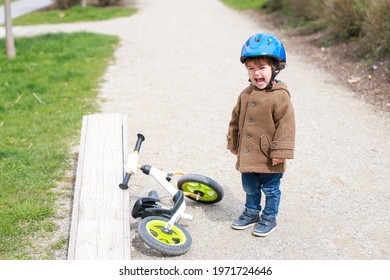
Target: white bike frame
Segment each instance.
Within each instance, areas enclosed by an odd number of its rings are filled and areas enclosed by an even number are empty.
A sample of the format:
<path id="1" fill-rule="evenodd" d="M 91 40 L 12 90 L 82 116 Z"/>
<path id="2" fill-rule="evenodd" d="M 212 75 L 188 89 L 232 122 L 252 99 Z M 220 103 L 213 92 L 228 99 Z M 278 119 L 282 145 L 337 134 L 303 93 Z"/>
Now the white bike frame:
<path id="1" fill-rule="evenodd" d="M 149 174 L 150 175 L 155 178 L 156 182 L 157 181 L 173 198 L 179 190 L 178 190 L 171 185 L 167 180 L 168 173 L 153 167 L 151 167 Z M 183 201 L 178 209 L 168 222 L 165 228 L 171 230 L 175 222 L 179 221 L 180 218 L 191 220 L 193 219 L 193 216 L 185 213 L 186 205 L 186 203 L 184 199 Z"/>
<path id="2" fill-rule="evenodd" d="M 173 198 L 179 190 L 172 186 L 170 182 L 167 179 L 170 174 L 154 167 L 150 166 L 150 171 L 144 174 L 151 175 Z M 138 169 L 142 169 L 142 166 L 138 164 L 139 158 L 139 148 L 133 151 L 133 153 L 129 154 L 127 158 L 127 162 L 126 167 L 127 172 L 126 176 L 128 177 L 127 182 L 121 184 L 120 187 L 123 189 L 128 188 L 127 184 L 128 184 L 129 177 L 137 173 Z M 171 230 L 175 222 L 178 222 L 180 218 L 191 220 L 193 219 L 193 216 L 185 213 L 186 203 L 184 199 L 177 211 L 173 215 L 165 227 L 167 230 Z"/>

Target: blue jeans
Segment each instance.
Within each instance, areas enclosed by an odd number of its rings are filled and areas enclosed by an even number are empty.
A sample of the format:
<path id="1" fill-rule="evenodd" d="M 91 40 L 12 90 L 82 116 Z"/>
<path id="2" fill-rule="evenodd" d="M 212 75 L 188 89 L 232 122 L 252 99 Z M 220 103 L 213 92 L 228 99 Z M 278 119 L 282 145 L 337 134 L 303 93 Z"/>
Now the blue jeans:
<path id="1" fill-rule="evenodd" d="M 258 214 L 262 209 L 261 204 L 262 191 L 265 195 L 265 206 L 262 214 L 277 218 L 281 195 L 281 192 L 279 188 L 280 184 L 280 180 L 284 175 L 281 173 L 242 173 L 242 182 L 243 188 L 246 193 L 246 203 L 245 205 L 248 212 L 254 214 Z"/>

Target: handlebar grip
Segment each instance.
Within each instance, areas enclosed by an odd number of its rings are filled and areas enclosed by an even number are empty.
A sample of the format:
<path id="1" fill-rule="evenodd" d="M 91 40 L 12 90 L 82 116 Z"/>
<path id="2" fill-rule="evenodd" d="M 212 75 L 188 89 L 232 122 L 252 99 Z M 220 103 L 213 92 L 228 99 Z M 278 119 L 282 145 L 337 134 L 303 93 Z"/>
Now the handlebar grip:
<path id="1" fill-rule="evenodd" d="M 139 134 L 141 133 L 137 134 L 137 138 L 138 136 L 137 140 L 134 150 L 135 151 L 139 152 L 139 151 L 141 147 L 142 142 L 145 141 L 145 137 L 141 134 Z"/>
<path id="2" fill-rule="evenodd" d="M 126 173 L 122 183 L 119 184 L 119 186 L 120 188 L 126 190 L 124 189 L 128 189 L 128 183 L 130 179 L 131 175 L 130 173 Z"/>

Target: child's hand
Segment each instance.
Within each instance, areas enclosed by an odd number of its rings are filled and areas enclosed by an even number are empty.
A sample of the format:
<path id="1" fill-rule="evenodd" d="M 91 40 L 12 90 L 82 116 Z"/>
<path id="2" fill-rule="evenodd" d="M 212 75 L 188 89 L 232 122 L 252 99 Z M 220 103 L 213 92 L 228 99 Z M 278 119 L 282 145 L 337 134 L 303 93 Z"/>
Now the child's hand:
<path id="1" fill-rule="evenodd" d="M 281 163 L 284 163 L 286 159 L 282 158 L 272 158 L 272 165 L 274 166 Z"/>
<path id="2" fill-rule="evenodd" d="M 235 155 L 237 155 L 237 150 L 231 150 L 231 153 Z"/>

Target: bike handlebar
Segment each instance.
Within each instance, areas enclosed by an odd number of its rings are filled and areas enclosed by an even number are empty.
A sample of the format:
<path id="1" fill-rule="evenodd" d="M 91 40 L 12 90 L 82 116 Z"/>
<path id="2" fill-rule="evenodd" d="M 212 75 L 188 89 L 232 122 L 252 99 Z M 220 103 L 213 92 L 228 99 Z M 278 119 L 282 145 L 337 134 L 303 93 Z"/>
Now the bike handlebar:
<path id="1" fill-rule="evenodd" d="M 145 137 L 142 134 L 138 133 L 137 136 L 137 140 L 134 150 L 135 151 L 139 152 L 143 141 L 145 141 Z"/>
<path id="2" fill-rule="evenodd" d="M 137 134 L 137 140 L 134 148 L 133 153 L 128 156 L 127 164 L 126 168 L 130 171 L 127 171 L 124 177 L 123 182 L 118 185 L 122 189 L 128 189 L 128 183 L 130 179 L 132 174 L 135 173 L 136 167 L 137 169 L 138 159 L 138 154 L 140 150 L 143 141 L 145 141 L 145 138 L 141 133 Z"/>
<path id="3" fill-rule="evenodd" d="M 124 190 L 127 189 L 128 189 L 128 183 L 130 179 L 131 175 L 130 173 L 126 173 L 122 183 L 119 184 L 119 187 Z"/>

